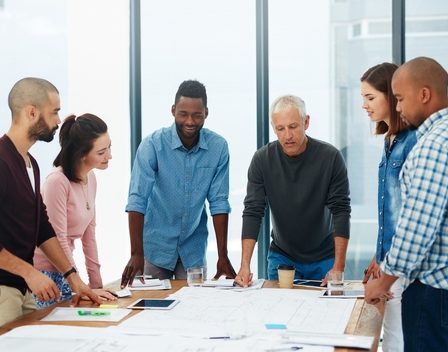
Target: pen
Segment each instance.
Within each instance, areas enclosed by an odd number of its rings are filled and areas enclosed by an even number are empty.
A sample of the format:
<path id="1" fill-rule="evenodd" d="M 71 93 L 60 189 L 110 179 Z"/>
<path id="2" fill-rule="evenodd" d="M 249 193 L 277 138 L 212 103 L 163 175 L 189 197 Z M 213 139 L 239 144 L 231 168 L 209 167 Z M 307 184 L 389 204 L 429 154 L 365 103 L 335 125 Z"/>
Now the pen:
<path id="1" fill-rule="evenodd" d="M 151 279 L 154 277 L 151 275 L 137 275 L 133 278 L 138 278 L 136 279 L 140 278 L 147 279 Z"/>
<path id="2" fill-rule="evenodd" d="M 209 337 L 209 339 L 230 339 L 230 336 L 212 336 L 214 337 Z"/>
<path id="3" fill-rule="evenodd" d="M 276 351 L 293 351 L 303 349 L 303 347 L 301 346 L 290 346 L 286 347 L 282 347 L 269 349 L 267 351 L 275 352 Z"/>
<path id="4" fill-rule="evenodd" d="M 230 336 L 212 336 L 207 339 L 240 339 L 246 336 L 244 335 L 234 335 Z"/>

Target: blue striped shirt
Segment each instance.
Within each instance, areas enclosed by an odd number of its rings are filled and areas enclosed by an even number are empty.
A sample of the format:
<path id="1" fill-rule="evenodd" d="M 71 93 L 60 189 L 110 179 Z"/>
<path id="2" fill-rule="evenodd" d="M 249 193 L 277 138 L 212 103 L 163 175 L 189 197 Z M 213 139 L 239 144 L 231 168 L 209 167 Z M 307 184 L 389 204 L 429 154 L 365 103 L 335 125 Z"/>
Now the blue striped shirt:
<path id="1" fill-rule="evenodd" d="M 403 166 L 401 174 L 402 206 L 395 234 L 391 248 L 382 265 L 382 270 L 389 275 L 408 278 L 411 282 L 418 279 L 423 283 L 436 288 L 448 289 L 448 142 L 448 107 L 431 115 L 417 130 L 417 143 L 408 156 Z"/>
<path id="2" fill-rule="evenodd" d="M 205 128 L 201 129 L 198 143 L 190 151 L 184 147 L 177 133 L 175 123 L 174 125 L 156 131 L 142 141 L 138 149 L 132 171 L 126 211 L 134 211 L 144 214 L 143 242 L 145 259 L 160 267 L 173 270 L 179 256 L 185 268 L 205 265 L 205 259 L 208 233 L 205 201 L 207 200 L 211 215 L 230 213 L 230 206 L 228 201 L 229 187 L 229 156 L 227 143 L 224 138 Z"/>

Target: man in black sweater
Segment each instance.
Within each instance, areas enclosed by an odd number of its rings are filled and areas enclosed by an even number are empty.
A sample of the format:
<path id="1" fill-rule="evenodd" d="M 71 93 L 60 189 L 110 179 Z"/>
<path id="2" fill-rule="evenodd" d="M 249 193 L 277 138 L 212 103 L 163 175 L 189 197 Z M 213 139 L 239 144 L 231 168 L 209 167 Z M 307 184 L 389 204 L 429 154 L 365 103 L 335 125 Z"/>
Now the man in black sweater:
<path id="1" fill-rule="evenodd" d="M 307 136 L 305 132 L 309 125 L 310 118 L 306 113 L 304 102 L 299 97 L 288 95 L 275 100 L 271 108 L 271 123 L 278 139 L 260 148 L 253 157 L 248 172 L 247 194 L 244 203 L 242 235 L 242 256 L 241 267 L 235 281 L 244 287 L 251 283 L 250 262 L 266 207 L 269 203 L 272 220 L 272 240 L 268 255 L 268 279 L 277 280 L 277 266 L 281 264 L 293 265 L 296 269 L 295 278 L 314 279 L 325 279 L 329 271 L 344 271 L 349 235 L 350 204 L 349 189 L 346 167 L 341 154 L 334 146 Z"/>

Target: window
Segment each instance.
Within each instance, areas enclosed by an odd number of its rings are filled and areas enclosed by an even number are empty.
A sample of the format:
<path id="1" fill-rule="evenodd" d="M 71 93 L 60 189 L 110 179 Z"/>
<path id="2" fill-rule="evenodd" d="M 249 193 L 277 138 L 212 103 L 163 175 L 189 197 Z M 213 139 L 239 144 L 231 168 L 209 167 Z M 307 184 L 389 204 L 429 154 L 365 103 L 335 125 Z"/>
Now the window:
<path id="1" fill-rule="evenodd" d="M 361 107 L 360 85 L 359 78 L 366 69 L 375 64 L 391 60 L 391 1 L 339 2 L 327 2 L 326 6 L 309 2 L 299 2 L 292 0 L 270 2 L 269 22 L 270 54 L 270 79 L 271 101 L 280 94 L 291 93 L 301 96 L 307 105 L 307 111 L 311 117 L 308 135 L 332 143 L 341 151 L 345 158 L 349 175 L 352 205 L 351 236 L 347 257 L 346 278 L 361 278 L 363 270 L 374 254 L 377 234 L 376 182 L 377 168 L 381 154 L 382 138 L 373 136 L 373 129 L 365 113 Z M 375 8 L 375 22 L 371 17 L 369 10 Z"/>
<path id="2" fill-rule="evenodd" d="M 0 65 L 0 91 L 2 104 L 0 104 L 0 125 L 1 135 L 10 127 L 9 112 L 6 102 L 8 93 L 15 82 L 24 77 L 31 76 L 45 78 L 54 84 L 60 92 L 61 100 L 61 120 L 71 113 L 80 115 L 86 112 L 91 112 L 101 117 L 107 122 L 112 140 L 112 153 L 113 157 L 108 170 L 96 172 L 98 183 L 96 203 L 97 239 L 104 283 L 115 280 L 124 267 L 129 255 L 129 238 L 127 226 L 127 219 L 124 209 L 129 181 L 129 132 L 128 65 L 129 11 L 127 2 L 118 2 L 112 7 L 108 8 L 108 16 L 104 16 L 104 2 L 89 2 L 89 12 L 85 8 L 86 2 L 53 0 L 5 0 L 0 3 L 4 10 L 0 23 L 0 42 L 2 46 L 2 65 Z M 39 161 L 42 182 L 52 168 L 52 163 L 59 149 L 57 135 L 52 143 L 37 142 L 29 152 Z M 87 280 L 84 268 L 84 259 L 80 257 L 81 245 L 77 244 L 75 260 L 83 278 Z"/>
<path id="3" fill-rule="evenodd" d="M 406 5 L 406 21 L 405 25 L 406 29 L 406 59 L 408 60 L 418 56 L 427 56 L 433 58 L 446 68 L 448 67 L 448 2 L 441 0 L 436 0 L 429 2 L 425 2 L 417 0 L 407 0 Z"/>
<path id="4" fill-rule="evenodd" d="M 255 11 L 255 2 L 235 0 L 217 3 L 206 0 L 196 0 L 192 2 L 178 0 L 169 2 L 141 1 L 142 46 L 142 138 L 159 128 L 171 125 L 174 121 L 171 110 L 177 88 L 182 81 L 188 79 L 196 79 L 205 84 L 208 96 L 209 115 L 203 126 L 221 134 L 228 141 L 230 154 L 230 195 L 229 199 L 232 209 L 229 219 L 229 239 L 228 243 L 229 257 L 235 269 L 239 269 L 241 257 L 241 228 L 243 201 L 246 192 L 247 170 L 252 156 L 256 149 L 256 136 Z M 214 230 L 210 219 L 209 224 L 209 239 L 207 259 L 209 278 L 215 274 L 217 255 Z M 257 269 L 256 254 L 253 255 L 252 270 Z"/>

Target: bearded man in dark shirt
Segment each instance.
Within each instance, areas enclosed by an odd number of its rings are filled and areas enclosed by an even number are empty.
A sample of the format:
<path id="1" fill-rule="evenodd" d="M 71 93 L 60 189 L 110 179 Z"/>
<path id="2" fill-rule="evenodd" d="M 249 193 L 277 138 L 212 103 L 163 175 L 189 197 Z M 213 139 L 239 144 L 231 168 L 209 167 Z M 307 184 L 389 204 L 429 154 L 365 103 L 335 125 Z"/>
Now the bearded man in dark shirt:
<path id="1" fill-rule="evenodd" d="M 53 84 L 41 78 L 24 78 L 14 85 L 8 97 L 8 102 L 12 115 L 12 123 L 7 133 L 0 138 L 0 326 L 36 309 L 31 292 L 41 300 L 58 299 L 60 294 L 54 282 L 33 267 L 33 255 L 37 244 L 68 280 L 73 291 L 77 293 L 72 302 L 76 306 L 82 296 L 87 296 L 96 303 L 100 303 L 100 299 L 81 279 L 66 257 L 56 237 L 48 218 L 40 192 L 40 176 L 38 164 L 28 151 L 35 142 L 39 140 L 48 142 L 52 140 L 60 122 L 59 116 L 60 104 L 59 92 Z"/>

